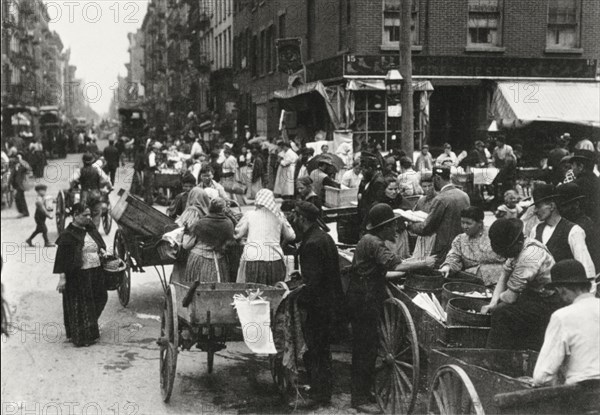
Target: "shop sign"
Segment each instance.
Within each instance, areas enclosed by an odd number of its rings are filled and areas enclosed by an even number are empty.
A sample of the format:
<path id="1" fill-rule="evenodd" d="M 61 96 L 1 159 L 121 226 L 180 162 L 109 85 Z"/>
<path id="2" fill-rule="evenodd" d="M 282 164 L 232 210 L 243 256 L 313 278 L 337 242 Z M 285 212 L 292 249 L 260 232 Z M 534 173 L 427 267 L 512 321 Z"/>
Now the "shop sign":
<path id="1" fill-rule="evenodd" d="M 433 56 L 413 56 L 413 76 L 489 78 L 565 78 L 594 79 L 597 71 L 597 60 L 593 59 L 520 58 L 492 57 Z M 399 55 L 344 55 L 343 76 L 359 77 L 378 76 L 384 77 L 390 69 L 397 69 L 399 65 Z"/>
<path id="2" fill-rule="evenodd" d="M 282 38 L 276 40 L 278 64 L 278 71 L 289 75 L 297 72 L 303 69 L 303 65 L 301 47 L 302 42 L 301 38 Z"/>

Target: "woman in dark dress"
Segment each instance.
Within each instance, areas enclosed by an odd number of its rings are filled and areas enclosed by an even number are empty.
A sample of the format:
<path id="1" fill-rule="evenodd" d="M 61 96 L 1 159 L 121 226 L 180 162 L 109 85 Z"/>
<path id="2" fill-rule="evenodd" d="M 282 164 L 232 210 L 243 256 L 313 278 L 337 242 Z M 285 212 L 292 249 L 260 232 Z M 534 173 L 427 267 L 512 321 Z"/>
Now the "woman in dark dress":
<path id="1" fill-rule="evenodd" d="M 199 219 L 184 235 L 183 245 L 184 249 L 191 249 L 187 261 L 184 279 L 183 283 L 192 283 L 197 280 L 201 283 L 216 282 L 229 282 L 230 277 L 227 258 L 225 251 L 229 244 L 234 243 L 234 229 L 232 221 L 223 213 L 227 203 L 222 199 L 216 198 L 210 202 L 209 212 L 207 216 Z"/>
<path id="2" fill-rule="evenodd" d="M 102 267 L 99 258 L 105 254 L 106 245 L 92 221 L 90 208 L 83 209 L 79 203 L 73 207 L 74 215 L 74 220 L 61 235 L 57 241 L 58 245 L 53 272 L 61 275 L 57 289 L 63 296 L 63 311 L 66 336 L 76 347 L 88 346 L 96 342 L 99 336 L 98 320 L 106 304 L 108 296 L 105 287 Z"/>

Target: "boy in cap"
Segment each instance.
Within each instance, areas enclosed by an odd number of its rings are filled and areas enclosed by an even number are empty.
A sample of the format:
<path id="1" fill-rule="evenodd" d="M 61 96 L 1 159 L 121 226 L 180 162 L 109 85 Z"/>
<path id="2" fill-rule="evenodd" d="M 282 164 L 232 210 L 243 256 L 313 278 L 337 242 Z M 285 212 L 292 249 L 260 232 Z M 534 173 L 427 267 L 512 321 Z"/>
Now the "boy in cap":
<path id="1" fill-rule="evenodd" d="M 50 243 L 48 236 L 48 230 L 46 224 L 45 225 L 46 218 L 52 219 L 51 209 L 47 209 L 45 202 L 45 197 L 47 189 L 47 185 L 39 184 L 34 187 L 37 194 L 35 204 L 36 208 L 34 216 L 36 228 L 26 242 L 30 247 L 34 246 L 31 240 L 41 233 L 45 243 L 45 247 L 53 247 L 57 245 Z"/>
<path id="2" fill-rule="evenodd" d="M 559 383 L 572 384 L 592 379 L 600 379 L 600 299 L 594 297 L 590 292 L 590 283 L 586 276 L 585 270 L 581 263 L 572 259 L 559 262 L 551 268 L 551 283 L 546 286 L 555 289 L 564 303 L 569 305 L 554 312 L 546 330 L 544 342 L 536 363 L 533 375 L 534 385 L 539 386 L 553 386 Z"/>

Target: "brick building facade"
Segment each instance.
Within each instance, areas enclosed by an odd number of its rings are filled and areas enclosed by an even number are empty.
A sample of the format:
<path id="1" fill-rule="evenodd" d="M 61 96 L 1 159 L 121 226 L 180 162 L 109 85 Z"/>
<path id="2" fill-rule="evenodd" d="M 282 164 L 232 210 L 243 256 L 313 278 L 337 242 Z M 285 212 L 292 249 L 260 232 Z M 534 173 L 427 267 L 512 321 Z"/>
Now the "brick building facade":
<path id="1" fill-rule="evenodd" d="M 416 93 L 416 111 L 417 146 L 424 140 L 436 146 L 448 141 L 460 149 L 468 148 L 474 140 L 487 136 L 487 128 L 494 117 L 494 104 L 500 83 L 514 83 L 513 90 L 523 96 L 551 86 L 550 82 L 598 82 L 597 61 L 600 55 L 600 2 L 592 0 L 538 0 L 525 2 L 517 0 L 418 0 L 413 3 L 413 76 L 416 81 L 430 81 L 434 91 Z M 400 0 L 276 0 L 238 2 L 234 11 L 233 59 L 234 83 L 238 88 L 239 125 L 248 124 L 260 135 L 277 136 L 281 109 L 287 106 L 276 91 L 287 91 L 287 95 L 298 99 L 288 87 L 289 75 L 277 72 L 275 41 L 279 38 L 301 38 L 306 84 L 319 81 L 328 88 L 340 87 L 348 92 L 350 81 L 374 81 L 376 84 L 361 84 L 353 93 L 353 115 L 343 127 L 353 129 L 354 135 L 383 141 L 384 146 L 391 148 L 390 138 L 397 133 L 398 120 L 391 119 L 385 109 L 395 98 L 381 86 L 387 70 L 398 65 L 399 11 Z M 320 109 L 311 117 L 304 116 L 303 122 L 322 123 Z M 366 125 L 358 125 L 361 107 Z M 581 134 L 595 133 L 582 126 Z M 321 124 L 308 130 L 322 129 Z M 380 125 L 373 130 L 368 124 Z"/>

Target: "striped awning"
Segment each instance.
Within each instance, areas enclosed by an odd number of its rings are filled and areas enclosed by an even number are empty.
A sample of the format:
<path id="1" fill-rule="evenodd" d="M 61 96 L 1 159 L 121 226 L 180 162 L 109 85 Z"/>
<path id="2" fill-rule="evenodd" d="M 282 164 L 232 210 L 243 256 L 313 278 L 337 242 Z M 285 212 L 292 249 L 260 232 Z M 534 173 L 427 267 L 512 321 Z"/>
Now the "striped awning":
<path id="1" fill-rule="evenodd" d="M 492 109 L 494 117 L 503 128 L 517 128 L 535 122 L 556 122 L 569 123 L 600 128 L 600 82 L 577 82 L 507 81 L 497 83 L 497 88 L 494 94 Z"/>

